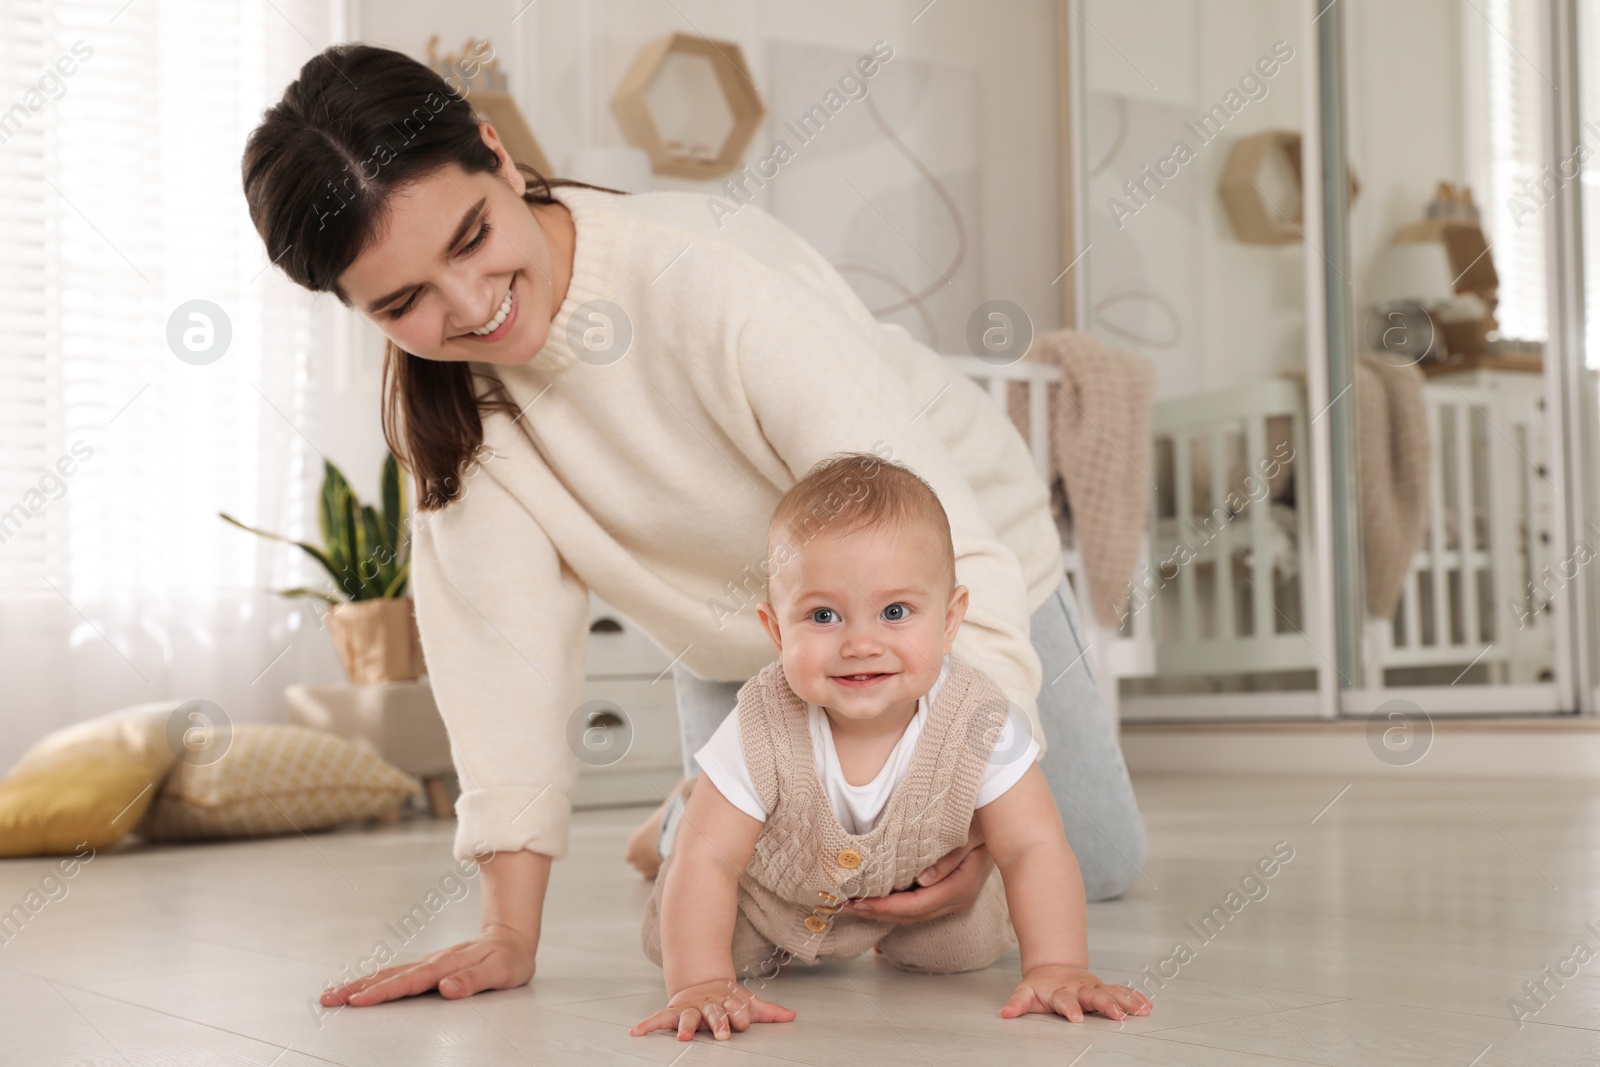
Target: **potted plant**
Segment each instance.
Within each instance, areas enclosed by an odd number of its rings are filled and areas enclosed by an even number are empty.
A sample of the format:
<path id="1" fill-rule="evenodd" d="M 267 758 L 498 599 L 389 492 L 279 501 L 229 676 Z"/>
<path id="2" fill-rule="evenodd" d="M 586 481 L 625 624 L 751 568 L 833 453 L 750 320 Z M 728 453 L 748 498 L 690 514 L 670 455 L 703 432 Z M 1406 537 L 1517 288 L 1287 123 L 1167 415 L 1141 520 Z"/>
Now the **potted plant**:
<path id="1" fill-rule="evenodd" d="M 325 568 L 338 595 L 305 587 L 277 590 L 278 595 L 315 597 L 332 605 L 325 617 L 346 676 L 354 684 L 415 681 L 424 668 L 411 597 L 404 595 L 409 573 L 409 539 L 405 537 L 407 508 L 398 466 L 393 454 L 387 454 L 382 470 L 380 510 L 361 503 L 338 467 L 326 460 L 321 492 L 319 519 L 324 548 L 251 527 L 220 511 L 221 519 L 259 536 L 296 545 Z"/>

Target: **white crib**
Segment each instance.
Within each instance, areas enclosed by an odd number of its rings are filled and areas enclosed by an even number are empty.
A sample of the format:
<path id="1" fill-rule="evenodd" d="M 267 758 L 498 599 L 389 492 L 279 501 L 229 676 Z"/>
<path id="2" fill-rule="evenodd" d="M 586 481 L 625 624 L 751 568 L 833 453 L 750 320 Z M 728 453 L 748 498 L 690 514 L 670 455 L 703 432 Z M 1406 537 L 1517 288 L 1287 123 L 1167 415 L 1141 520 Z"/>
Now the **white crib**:
<path id="1" fill-rule="evenodd" d="M 1092 631 L 1097 674 L 1102 678 L 1250 674 L 1317 669 L 1320 655 L 1301 633 L 1312 597 L 1313 541 L 1305 479 L 1308 423 L 1303 388 L 1282 379 L 1157 402 L 1153 418 L 1155 489 L 1129 616 L 1115 629 L 1100 627 L 1087 608 L 1081 555 L 1068 534 L 1064 550 L 1065 569 L 1079 595 L 1080 614 Z M 1554 658 L 1549 619 L 1545 612 L 1514 609 L 1538 586 L 1548 561 L 1549 493 L 1534 459 L 1544 456 L 1541 380 L 1533 375 L 1480 371 L 1430 379 L 1424 386 L 1432 446 L 1428 534 L 1413 559 L 1394 619 L 1368 621 L 1365 685 L 1381 689 L 1392 671 L 1482 666 L 1491 682 L 1534 682 L 1547 678 Z M 1026 384 L 1029 416 L 1028 445 L 1041 475 L 1049 471 L 1046 402 L 1057 372 L 1030 362 L 996 367 L 972 356 L 946 356 L 1005 408 L 1009 382 Z M 1286 440 L 1294 451 L 1293 491 L 1286 501 L 1256 500 L 1234 513 L 1222 505 L 1230 473 L 1268 470 Z M 1194 472 L 1209 467 L 1211 492 Z M 1101 685 L 1115 705 L 1115 685 Z"/>

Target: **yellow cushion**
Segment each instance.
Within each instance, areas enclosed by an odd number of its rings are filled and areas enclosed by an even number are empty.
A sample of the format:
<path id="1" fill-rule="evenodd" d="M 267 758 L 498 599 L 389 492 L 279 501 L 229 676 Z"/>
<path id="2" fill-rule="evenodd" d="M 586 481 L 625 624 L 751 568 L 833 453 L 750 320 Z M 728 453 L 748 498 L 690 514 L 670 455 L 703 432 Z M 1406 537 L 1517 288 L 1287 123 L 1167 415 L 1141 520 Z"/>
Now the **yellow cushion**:
<path id="1" fill-rule="evenodd" d="M 395 811 L 407 796 L 421 793 L 418 783 L 366 748 L 328 732 L 292 725 L 235 725 L 223 756 L 207 763 L 175 762 L 138 831 L 153 840 L 255 836 L 321 829 L 347 822 L 377 818 Z"/>
<path id="2" fill-rule="evenodd" d="M 181 701 L 142 705 L 55 731 L 29 749 L 0 785 L 0 858 L 73 854 L 85 844 L 97 850 L 109 847 L 141 822 L 175 756 L 165 737 L 166 723 Z"/>
<path id="3" fill-rule="evenodd" d="M 162 774 L 175 758 L 175 750 L 167 743 L 166 732 L 173 714 L 187 702 L 170 700 L 137 705 L 57 730 L 40 740 L 24 753 L 13 769 L 17 770 L 63 753 L 112 748 L 124 750 L 145 760 L 155 773 Z"/>
<path id="4" fill-rule="evenodd" d="M 136 760 L 110 760 L 98 755 L 73 755 L 53 762 L 50 766 L 15 772 L 0 783 L 0 858 L 73 854 L 86 845 L 97 850 L 111 846 L 140 821 L 155 794 L 150 777 Z"/>

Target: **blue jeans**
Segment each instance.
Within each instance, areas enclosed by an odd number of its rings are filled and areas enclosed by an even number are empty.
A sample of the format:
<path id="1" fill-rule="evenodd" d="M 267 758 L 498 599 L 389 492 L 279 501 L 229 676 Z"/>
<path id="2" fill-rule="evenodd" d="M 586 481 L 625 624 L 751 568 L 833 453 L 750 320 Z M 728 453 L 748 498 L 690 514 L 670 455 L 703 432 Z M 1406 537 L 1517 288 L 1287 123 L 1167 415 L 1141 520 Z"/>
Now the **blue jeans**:
<path id="1" fill-rule="evenodd" d="M 1146 833 L 1117 736 L 1117 725 L 1110 721 L 1095 681 L 1072 589 L 1064 576 L 1056 592 L 1031 615 L 1030 636 L 1043 668 L 1037 706 L 1046 744 L 1041 769 L 1053 792 L 1067 837 L 1082 871 L 1087 899 L 1094 902 L 1121 896 L 1139 876 L 1147 853 Z M 735 705 L 740 682 L 706 681 L 679 666 L 673 668 L 686 778 L 700 773 L 692 755 L 704 745 Z"/>

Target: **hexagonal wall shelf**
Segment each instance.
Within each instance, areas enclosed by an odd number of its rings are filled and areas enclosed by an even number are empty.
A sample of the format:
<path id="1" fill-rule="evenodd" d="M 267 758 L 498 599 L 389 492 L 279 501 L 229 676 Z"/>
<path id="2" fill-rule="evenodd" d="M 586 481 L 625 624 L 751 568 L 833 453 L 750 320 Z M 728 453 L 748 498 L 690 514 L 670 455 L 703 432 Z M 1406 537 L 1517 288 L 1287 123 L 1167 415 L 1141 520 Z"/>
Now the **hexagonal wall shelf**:
<path id="1" fill-rule="evenodd" d="M 735 170 L 765 111 L 737 44 L 675 32 L 644 47 L 612 97 L 612 107 L 627 142 L 648 152 L 654 173 L 697 179 L 711 178 Z"/>
<path id="2" fill-rule="evenodd" d="M 1300 132 L 1290 130 L 1270 130 L 1235 141 L 1219 181 L 1219 193 L 1239 242 L 1255 244 L 1286 244 L 1301 241 L 1304 223 L 1302 198 L 1303 180 Z M 1352 169 L 1349 173 L 1349 201 L 1353 204 L 1359 192 L 1359 184 Z"/>

